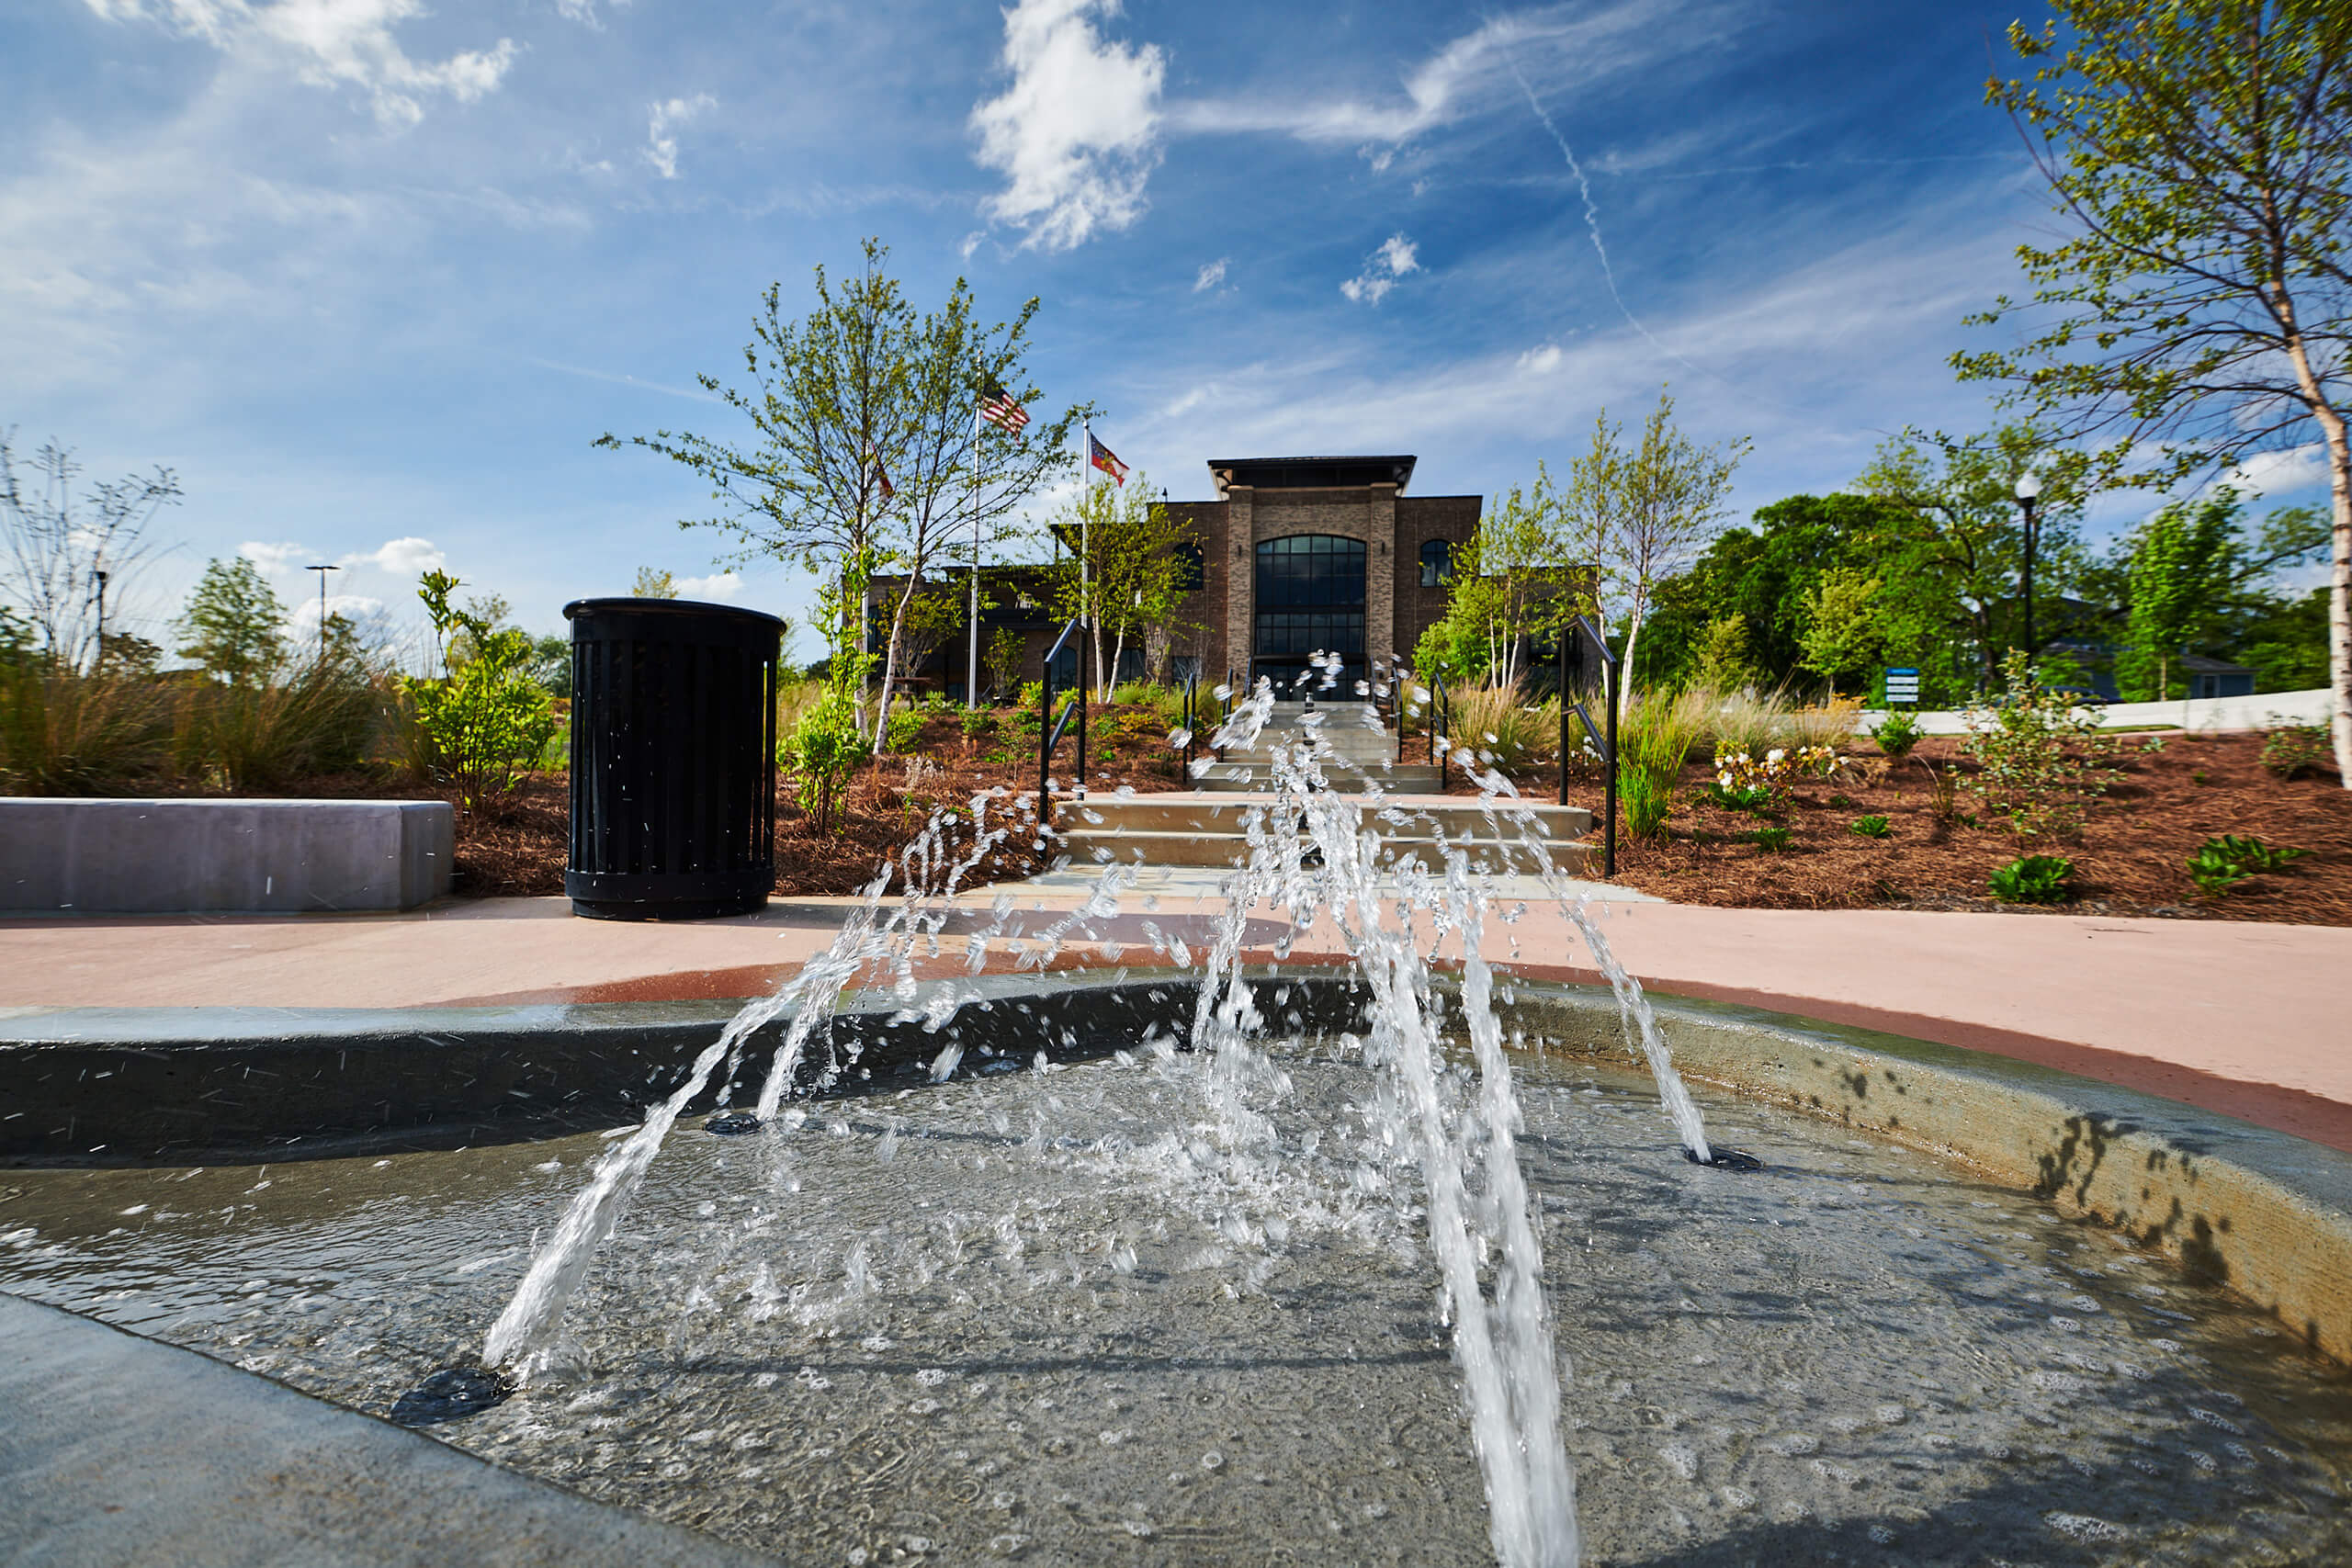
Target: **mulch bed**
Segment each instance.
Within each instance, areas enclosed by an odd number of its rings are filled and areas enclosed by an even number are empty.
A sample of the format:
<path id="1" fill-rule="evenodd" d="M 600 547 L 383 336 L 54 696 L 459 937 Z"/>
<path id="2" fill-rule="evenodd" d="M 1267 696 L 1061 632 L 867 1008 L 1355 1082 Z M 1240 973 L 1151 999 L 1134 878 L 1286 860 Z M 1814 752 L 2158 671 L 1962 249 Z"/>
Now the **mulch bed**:
<path id="1" fill-rule="evenodd" d="M 865 890 L 884 861 L 895 857 L 943 806 L 962 812 L 974 795 L 1001 785 L 1013 795 L 1036 789 L 1036 735 L 1004 726 L 994 735 L 967 739 L 958 715 L 930 715 L 910 752 L 872 762 L 854 778 L 830 829 L 820 831 L 798 805 L 788 783 L 780 782 L 777 798 L 776 895 L 848 895 Z M 492 810 L 459 814 L 455 890 L 469 897 L 561 895 L 568 848 L 569 777 L 559 773 L 532 775 Z M 1185 788 L 1168 755 L 1164 727 L 1138 711 L 1113 709 L 1093 713 L 1089 749 L 1089 788 L 1151 793 Z M 965 877 L 967 886 L 1028 876 L 1045 869 L 1044 860 L 1017 834 Z M 1067 784 L 1075 742 L 1066 738 L 1056 757 L 1057 781 Z M 969 840 L 949 834 L 950 853 Z"/>
<path id="2" fill-rule="evenodd" d="M 2147 916 L 2352 925 L 2352 795 L 2329 776 L 2280 780 L 2260 767 L 2261 736 L 2199 737 L 2173 731 L 2155 753 L 2140 750 L 2146 737 L 2128 736 L 2113 764 L 2123 775 L 2092 808 L 2080 834 L 2069 840 L 2020 839 L 2004 819 L 1987 817 L 1963 783 L 1956 804 L 1975 818 L 1947 825 L 1935 819 L 1925 761 L 1975 773 L 1956 739 L 1925 739 L 1910 760 L 1889 763 L 1863 742 L 1841 778 L 1802 783 L 1785 810 L 1767 818 L 1716 807 L 1702 794 L 1713 771 L 1701 762 L 1685 769 L 1664 841 L 1635 840 L 1621 831 L 1617 881 L 1678 902 L 1724 907 L 1790 908 L 1885 908 Z M 2255 875 L 2219 897 L 2201 897 L 2184 863 L 2209 837 L 2232 833 L 2311 852 L 2279 872 Z M 2018 857 L 2036 853 L 2064 855 L 2075 865 L 2073 901 L 2037 908 L 2000 903 L 1987 890 L 1989 874 Z M 1774 825 L 1792 830 L 1790 848 L 1775 853 L 1753 842 L 1754 830 Z M 1555 799 L 1557 773 L 1539 772 L 1519 782 L 1536 799 Z M 1875 840 L 1851 832 L 1851 823 L 1867 814 L 1888 818 L 1890 836 Z M 1571 782 L 1571 802 L 1600 809 L 1598 782 Z"/>

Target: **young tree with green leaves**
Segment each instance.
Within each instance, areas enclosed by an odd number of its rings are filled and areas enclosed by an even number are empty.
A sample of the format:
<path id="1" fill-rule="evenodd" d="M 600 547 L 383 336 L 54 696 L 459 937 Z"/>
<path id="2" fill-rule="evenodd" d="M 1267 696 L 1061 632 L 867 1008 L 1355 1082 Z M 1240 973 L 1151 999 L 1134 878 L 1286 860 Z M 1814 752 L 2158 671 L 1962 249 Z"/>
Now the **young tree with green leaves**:
<path id="1" fill-rule="evenodd" d="M 175 626 L 181 640 L 176 651 L 232 687 L 243 688 L 263 683 L 286 658 L 287 609 L 253 561 L 242 557 L 209 560 Z"/>
<path id="2" fill-rule="evenodd" d="M 670 570 L 640 566 L 637 570 L 629 592 L 632 598 L 676 599 L 682 596 L 673 574 Z"/>
<path id="3" fill-rule="evenodd" d="M 1453 545 L 1449 557 L 1447 611 L 1443 618 L 1426 631 L 1414 658 L 1427 671 L 1457 682 L 1478 680 L 1503 691 L 1518 686 L 1528 647 L 1556 636 L 1578 615 L 1593 608 L 1589 575 L 1597 546 L 1577 535 L 1565 495 L 1551 481 L 1547 466 L 1540 464 L 1535 482 L 1525 490 L 1514 484 L 1481 518 L 1471 539 Z"/>
<path id="4" fill-rule="evenodd" d="M 2347 431 L 2352 313 L 2352 6 L 2327 0 L 2054 0 L 2055 17 L 2038 33 L 2014 23 L 2008 41 L 2030 74 L 1989 82 L 1987 97 L 2015 118 L 2073 233 L 2052 245 L 2023 245 L 2018 254 L 2036 288 L 2027 302 L 2002 298 L 1970 321 L 1989 326 L 2030 309 L 2030 335 L 2019 347 L 1954 355 L 1962 378 L 2008 382 L 2012 397 L 2078 437 L 2100 440 L 2099 481 L 2177 487 L 2196 472 L 2232 468 L 2255 453 L 2323 446 L 2331 480 L 2330 674 L 2334 750 L 2346 787 L 2352 787 L 2352 432 Z"/>
<path id="5" fill-rule="evenodd" d="M 1996 686 L 2007 649 L 2018 647 L 2030 659 L 2071 630 L 2064 616 L 2045 611 L 2037 616 L 2032 648 L 2024 648 L 2021 581 L 2026 542 L 2023 513 L 2015 493 L 2018 479 L 2030 470 L 2041 482 L 2034 532 L 2036 599 L 2046 606 L 2080 586 L 2091 562 L 2078 532 L 2091 462 L 2082 453 L 2057 446 L 2045 432 L 2030 424 L 2014 423 L 1967 438 L 1902 435 L 1885 441 L 1853 489 L 1893 510 L 1896 525 L 1878 543 L 1886 576 L 1941 635 L 1973 649 L 1979 690 Z"/>
<path id="6" fill-rule="evenodd" d="M 1622 427 L 1599 415 L 1591 446 L 1574 464 L 1563 503 L 1570 537 L 1586 541 L 1602 572 L 1598 599 L 1603 611 L 1612 610 L 1624 633 L 1623 666 L 1634 670 L 1642 631 L 1659 583 L 1686 569 L 1723 524 L 1734 474 L 1750 445 L 1744 436 L 1717 446 L 1701 445 L 1672 424 L 1673 399 L 1663 390 L 1635 445 L 1623 444 Z M 1620 682 L 1621 712 L 1633 682 Z"/>
<path id="7" fill-rule="evenodd" d="M 1052 526 L 1066 553 L 1056 563 L 1050 581 L 1056 616 L 1066 619 L 1091 612 L 1088 644 L 1094 668 L 1093 689 L 1106 700 L 1127 641 L 1144 642 L 1148 626 L 1181 615 L 1187 568 L 1180 547 L 1191 539 L 1190 526 L 1161 505 L 1147 478 L 1137 471 L 1125 486 L 1088 483 L 1055 517 Z"/>
<path id="8" fill-rule="evenodd" d="M 820 265 L 815 272 L 817 308 L 797 322 L 783 316 L 780 283 L 768 288 L 743 356 L 748 389 L 704 374 L 697 380 L 752 423 L 747 443 L 666 430 L 628 442 L 679 462 L 710 484 L 718 515 L 680 525 L 720 528 L 737 542 L 729 565 L 764 556 L 798 562 L 840 584 L 854 562 L 865 562 L 865 579 L 894 570 L 904 581 L 886 625 L 886 649 L 906 605 L 952 550 L 1001 536 L 1030 499 L 1074 463 L 1069 434 L 1091 410 L 1082 405 L 1015 435 L 973 417 L 981 389 L 995 383 L 1025 405 L 1038 397 L 1022 365 L 1038 300 L 1032 298 L 1011 322 L 983 325 L 967 284 L 959 277 L 940 310 L 921 316 L 886 269 L 888 247 L 868 239 L 863 271 L 837 288 Z M 868 647 L 865 599 L 842 601 L 861 649 Z M 861 735 L 866 732 L 862 689 L 854 708 Z M 594 445 L 616 449 L 625 444 L 608 433 Z M 883 705 L 896 667 L 885 661 Z"/>
<path id="9" fill-rule="evenodd" d="M 1831 700 L 1835 701 L 1840 676 L 1865 670 L 1878 662 L 1885 643 L 1885 628 L 1879 604 L 1883 581 L 1856 569 L 1840 567 L 1823 573 L 1806 601 L 1804 626 L 1801 638 L 1805 666 L 1827 680 Z"/>
<path id="10" fill-rule="evenodd" d="M 2119 687 L 2129 700 L 2165 700 L 2173 694 L 2169 670 L 2201 623 L 2209 619 L 2220 592 L 2220 572 L 2235 508 L 2234 498 L 2226 491 L 2197 506 L 2174 503 L 2162 509 L 2138 530 L 2131 550 L 2128 644 L 2118 660 Z"/>

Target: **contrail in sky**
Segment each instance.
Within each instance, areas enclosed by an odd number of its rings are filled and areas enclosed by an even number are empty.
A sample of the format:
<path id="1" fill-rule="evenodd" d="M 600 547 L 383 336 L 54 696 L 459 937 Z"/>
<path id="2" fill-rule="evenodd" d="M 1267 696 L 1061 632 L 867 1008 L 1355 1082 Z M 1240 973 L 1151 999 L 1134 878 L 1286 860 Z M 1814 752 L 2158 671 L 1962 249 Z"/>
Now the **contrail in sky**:
<path id="1" fill-rule="evenodd" d="M 1587 177 L 1571 147 L 1540 103 L 1506 43 L 1505 59 L 1538 119 L 1559 146 L 1582 195 L 1583 214 L 1610 292 L 1624 319 L 1646 340 L 1664 354 L 1695 372 L 1700 368 L 1657 338 L 1626 306 L 1614 277 Z"/>

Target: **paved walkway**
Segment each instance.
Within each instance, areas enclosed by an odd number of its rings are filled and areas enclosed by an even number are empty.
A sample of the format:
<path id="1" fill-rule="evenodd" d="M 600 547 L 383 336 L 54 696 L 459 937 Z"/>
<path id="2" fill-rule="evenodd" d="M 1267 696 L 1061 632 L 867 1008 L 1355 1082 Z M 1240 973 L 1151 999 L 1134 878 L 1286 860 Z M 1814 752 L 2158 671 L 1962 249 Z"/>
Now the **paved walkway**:
<path id="1" fill-rule="evenodd" d="M 1987 1051 L 2111 1081 L 2352 1150 L 2352 929 L 2017 914 L 1718 909 L 1616 897 L 1595 886 L 1606 937 L 1633 974 L 1661 993 L 1745 1003 Z M 681 925 L 575 919 L 561 898 L 484 900 L 391 916 L 16 919 L 0 921 L 0 1007 L 408 1007 L 528 1001 L 616 1001 L 745 996 L 762 991 L 830 942 L 852 899 L 783 900 L 758 916 Z M 1216 929 L 1215 874 L 1163 871 L 1124 897 L 1121 912 L 1060 963 L 1150 962 L 1147 921 L 1199 953 Z M 978 889 L 943 942 L 944 964 L 960 964 L 964 933 L 985 924 L 1001 892 L 1016 897 L 1015 934 L 992 945 L 989 968 L 1013 968 L 1033 934 L 1086 897 L 1092 877 L 1069 872 L 1009 889 Z M 1559 912 L 1532 898 L 1523 917 L 1490 927 L 1487 951 L 1532 977 L 1597 979 L 1582 944 Z M 1333 962 L 1346 952 L 1340 932 L 1326 919 L 1295 937 L 1292 962 Z M 1283 921 L 1261 908 L 1246 932 L 1255 961 L 1270 960 Z"/>

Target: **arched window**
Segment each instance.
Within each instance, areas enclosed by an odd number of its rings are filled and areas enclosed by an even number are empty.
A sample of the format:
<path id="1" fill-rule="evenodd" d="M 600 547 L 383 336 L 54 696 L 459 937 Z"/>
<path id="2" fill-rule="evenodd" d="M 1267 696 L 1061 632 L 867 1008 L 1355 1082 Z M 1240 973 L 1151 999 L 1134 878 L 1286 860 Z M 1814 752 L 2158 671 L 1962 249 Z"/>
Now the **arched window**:
<path id="1" fill-rule="evenodd" d="M 1450 581 L 1452 573 L 1451 543 L 1442 539 L 1432 539 L 1424 543 L 1419 548 L 1419 585 L 1424 588 L 1435 588 Z"/>

